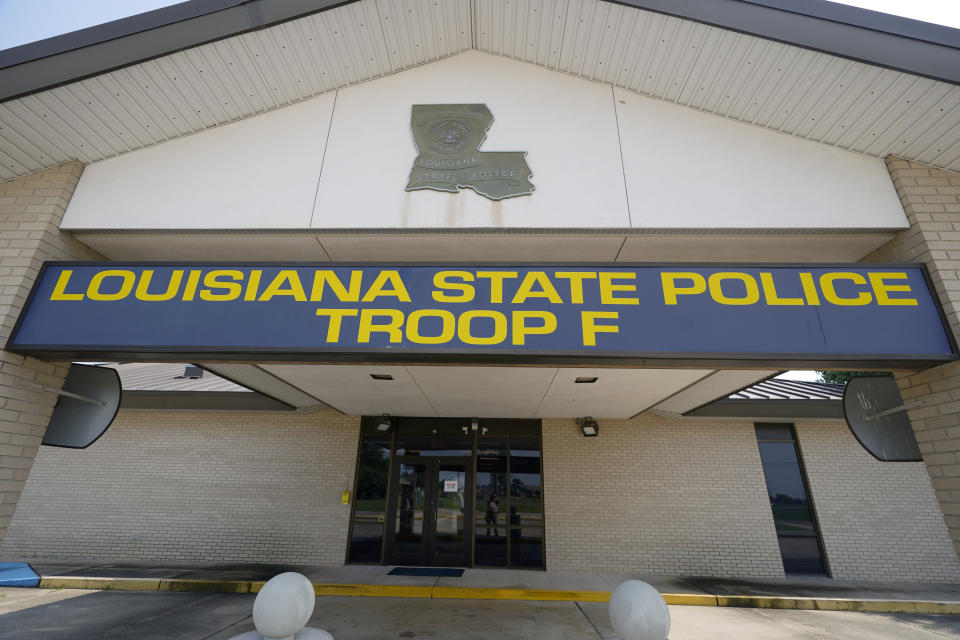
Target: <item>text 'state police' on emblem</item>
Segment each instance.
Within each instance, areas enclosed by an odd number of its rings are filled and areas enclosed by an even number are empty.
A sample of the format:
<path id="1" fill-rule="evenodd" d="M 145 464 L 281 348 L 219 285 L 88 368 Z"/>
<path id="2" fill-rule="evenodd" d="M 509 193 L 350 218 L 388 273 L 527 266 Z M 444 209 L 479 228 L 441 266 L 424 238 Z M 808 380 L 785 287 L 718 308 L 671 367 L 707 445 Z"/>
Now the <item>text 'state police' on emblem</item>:
<path id="1" fill-rule="evenodd" d="M 531 194 L 535 187 L 530 181 L 532 174 L 525 160 L 526 151 L 488 152 L 479 150 L 493 121 L 492 113 L 485 104 L 413 105 L 411 127 L 418 151 L 406 190 L 430 189 L 456 193 L 462 188 L 470 188 L 482 195 L 493 200 Z"/>

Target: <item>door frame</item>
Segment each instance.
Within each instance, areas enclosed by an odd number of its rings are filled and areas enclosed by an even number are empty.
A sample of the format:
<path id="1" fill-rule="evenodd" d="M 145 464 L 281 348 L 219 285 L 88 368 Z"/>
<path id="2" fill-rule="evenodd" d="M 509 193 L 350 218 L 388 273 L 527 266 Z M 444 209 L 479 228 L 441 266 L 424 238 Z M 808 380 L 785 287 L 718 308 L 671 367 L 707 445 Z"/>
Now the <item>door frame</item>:
<path id="1" fill-rule="evenodd" d="M 394 456 L 390 472 L 384 536 L 384 563 L 389 564 L 404 564 L 408 565 L 469 567 L 472 563 L 473 529 L 473 506 L 474 462 L 472 456 Z M 436 555 L 437 513 L 441 493 L 438 483 L 438 468 L 445 463 L 464 467 L 465 484 L 463 490 L 464 501 L 463 510 L 463 553 L 459 558 L 443 558 Z M 400 484 L 399 477 L 401 465 L 424 465 L 426 474 L 421 551 L 417 554 L 398 555 L 394 550 L 396 531 L 396 523 Z"/>

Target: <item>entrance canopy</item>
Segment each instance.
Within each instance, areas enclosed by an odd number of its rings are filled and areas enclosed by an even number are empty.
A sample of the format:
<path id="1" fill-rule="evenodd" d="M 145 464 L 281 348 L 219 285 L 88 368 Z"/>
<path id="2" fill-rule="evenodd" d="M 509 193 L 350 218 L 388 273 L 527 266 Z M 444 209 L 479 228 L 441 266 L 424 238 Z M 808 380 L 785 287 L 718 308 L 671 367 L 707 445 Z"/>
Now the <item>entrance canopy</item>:
<path id="1" fill-rule="evenodd" d="M 359 266 L 299 265 L 51 263 L 44 268 L 6 349 L 53 359 L 79 358 L 329 362 L 706 367 L 738 365 L 921 367 L 956 359 L 956 349 L 921 266 L 865 265 L 812 266 L 758 265 L 522 266 Z"/>
<path id="2" fill-rule="evenodd" d="M 228 378 L 299 409 L 328 404 L 346 413 L 438 416 L 565 417 L 585 416 L 624 418 L 649 410 L 677 416 L 788 367 L 922 367 L 956 358 L 956 349 L 921 266 L 912 265 L 701 265 L 375 266 L 191 264 L 47 263 L 6 349 L 49 359 L 193 360 Z"/>
<path id="3" fill-rule="evenodd" d="M 920 368 L 956 359 L 957 350 L 921 265 L 844 265 L 672 264 L 650 265 L 376 265 L 192 263 L 46 263 L 6 348 L 45 359 L 195 362 L 225 378 L 305 412 L 327 405 L 347 414 L 525 418 L 574 417 L 627 418 L 646 411 L 677 417 L 787 368 Z"/>

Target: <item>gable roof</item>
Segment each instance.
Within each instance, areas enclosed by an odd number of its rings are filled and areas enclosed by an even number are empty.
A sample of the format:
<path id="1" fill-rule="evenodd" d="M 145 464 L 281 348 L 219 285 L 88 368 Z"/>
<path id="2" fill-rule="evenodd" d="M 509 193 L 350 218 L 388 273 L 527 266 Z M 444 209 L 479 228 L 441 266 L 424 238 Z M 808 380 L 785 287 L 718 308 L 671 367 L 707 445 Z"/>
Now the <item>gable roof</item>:
<path id="1" fill-rule="evenodd" d="M 166 7 L 0 51 L 0 93 L 2 101 L 209 42 L 246 33 L 359 0 L 189 0 Z M 618 4 L 668 15 L 947 82 L 960 83 L 960 71 L 955 54 L 960 47 L 960 30 L 953 28 L 823 0 L 718 0 L 679 3 L 674 0 L 618 0 Z"/>
<path id="2" fill-rule="evenodd" d="M 688 417 L 743 418 L 785 420 L 804 419 L 843 419 L 842 399 L 845 385 L 829 383 L 801 381 L 774 378 L 759 382 L 734 393 L 725 398 L 721 398 L 684 414 Z"/>
<path id="3" fill-rule="evenodd" d="M 737 400 L 842 400 L 845 386 L 844 384 L 804 381 L 775 378 L 759 382 L 730 395 L 728 399 Z"/>
<path id="4" fill-rule="evenodd" d="M 470 49 L 522 60 L 700 110 L 877 157 L 891 154 L 944 169 L 960 169 L 960 31 L 817 0 L 704 0 L 680 3 L 669 0 L 447 0 L 439 4 L 405 0 L 355 0 L 346 3 L 327 0 L 194 0 L 0 53 L 0 181 L 76 159 L 89 163 L 233 121 Z"/>

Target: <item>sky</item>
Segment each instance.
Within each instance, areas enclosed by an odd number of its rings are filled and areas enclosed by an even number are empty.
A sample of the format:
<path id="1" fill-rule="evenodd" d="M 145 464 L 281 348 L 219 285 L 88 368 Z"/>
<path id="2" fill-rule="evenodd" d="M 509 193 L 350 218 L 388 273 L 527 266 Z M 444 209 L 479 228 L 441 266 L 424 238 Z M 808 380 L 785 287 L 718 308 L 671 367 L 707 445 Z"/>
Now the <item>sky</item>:
<path id="1" fill-rule="evenodd" d="M 960 28 L 960 2 L 956 0 L 843 0 L 842 4 L 850 5 L 872 10 L 953 27 Z"/>
<path id="2" fill-rule="evenodd" d="M 178 0 L 0 0 L 0 50 L 46 38 L 178 3 Z M 852 5 L 934 23 L 960 28 L 960 0 L 844 0 L 843 4 Z"/>
<path id="3" fill-rule="evenodd" d="M 776 377 L 779 379 L 794 380 L 813 382 L 819 382 L 819 374 L 817 371 L 797 370 L 792 371 L 788 371 Z"/>
<path id="4" fill-rule="evenodd" d="M 0 0 L 0 50 L 97 25 L 166 6 L 177 4 L 180 0 Z"/>

